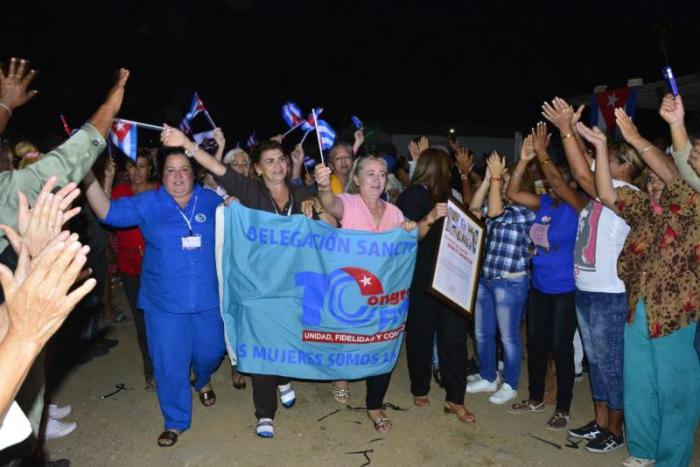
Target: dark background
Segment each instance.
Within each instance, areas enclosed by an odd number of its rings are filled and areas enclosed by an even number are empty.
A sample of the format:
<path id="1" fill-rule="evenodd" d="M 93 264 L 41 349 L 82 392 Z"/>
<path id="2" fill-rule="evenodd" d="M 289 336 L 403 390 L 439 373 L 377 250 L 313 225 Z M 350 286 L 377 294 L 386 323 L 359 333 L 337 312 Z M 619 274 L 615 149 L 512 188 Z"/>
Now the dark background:
<path id="1" fill-rule="evenodd" d="M 460 135 L 497 136 L 528 128 L 538 119 L 540 105 L 545 98 L 586 94 L 597 84 L 624 86 L 628 78 L 639 77 L 648 82 L 659 80 L 665 60 L 658 40 L 663 36 L 676 76 L 700 72 L 700 33 L 696 11 L 673 1 L 612 7 L 614 2 L 544 2 L 514 9 L 505 2 L 324 1 L 290 1 L 232 0 L 145 2 L 103 1 L 87 2 L 27 2 L 2 5 L 2 61 L 12 56 L 29 58 L 40 73 L 34 85 L 41 93 L 15 116 L 10 134 L 32 136 L 62 133 L 58 113 L 63 113 L 74 128 L 86 120 L 105 94 L 116 68 L 123 65 L 132 71 L 121 116 L 147 122 L 177 124 L 186 110 L 196 89 L 216 122 L 224 129 L 229 144 L 243 143 L 254 128 L 262 138 L 286 129 L 278 113 L 282 103 L 293 99 L 306 113 L 312 105 L 325 107 L 324 118 L 340 132 L 348 129 L 351 113 L 386 130 L 410 128 L 417 132 L 443 133 L 453 126 Z M 207 129 L 206 119 L 197 116 L 194 131 Z M 142 131 L 139 143 L 158 134 Z"/>

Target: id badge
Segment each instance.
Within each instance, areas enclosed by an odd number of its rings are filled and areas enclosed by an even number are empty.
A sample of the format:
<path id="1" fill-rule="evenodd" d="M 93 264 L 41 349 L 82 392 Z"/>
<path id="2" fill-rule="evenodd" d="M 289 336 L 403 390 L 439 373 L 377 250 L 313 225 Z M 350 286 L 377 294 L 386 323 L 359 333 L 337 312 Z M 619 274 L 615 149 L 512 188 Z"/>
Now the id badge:
<path id="1" fill-rule="evenodd" d="M 182 242 L 182 248 L 185 250 L 191 250 L 196 249 L 201 247 L 201 237 L 198 235 L 191 235 L 181 238 Z"/>

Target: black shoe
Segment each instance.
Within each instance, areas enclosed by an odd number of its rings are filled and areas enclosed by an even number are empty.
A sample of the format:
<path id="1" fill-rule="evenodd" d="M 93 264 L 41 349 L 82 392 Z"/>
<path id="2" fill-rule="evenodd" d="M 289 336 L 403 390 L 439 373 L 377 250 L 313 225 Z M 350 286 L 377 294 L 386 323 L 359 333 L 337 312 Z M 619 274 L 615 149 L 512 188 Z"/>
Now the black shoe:
<path id="1" fill-rule="evenodd" d="M 624 440 L 622 436 L 619 437 L 608 431 L 603 429 L 600 435 L 587 443 L 586 448 L 589 451 L 597 453 L 606 453 L 617 449 L 624 446 Z"/>
<path id="2" fill-rule="evenodd" d="M 568 434 L 573 437 L 580 438 L 584 438 L 589 440 L 593 440 L 598 436 L 604 431 L 595 421 L 591 421 L 586 425 L 582 427 L 575 429 L 568 430 Z"/>

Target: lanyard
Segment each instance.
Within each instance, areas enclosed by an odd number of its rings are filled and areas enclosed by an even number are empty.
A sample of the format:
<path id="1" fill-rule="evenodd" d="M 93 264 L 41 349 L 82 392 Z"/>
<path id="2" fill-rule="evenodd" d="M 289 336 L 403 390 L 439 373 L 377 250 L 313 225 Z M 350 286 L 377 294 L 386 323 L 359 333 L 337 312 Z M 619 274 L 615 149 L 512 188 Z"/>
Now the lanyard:
<path id="1" fill-rule="evenodd" d="M 197 201 L 198 197 L 196 196 L 195 195 L 195 199 L 191 215 L 190 215 L 189 219 L 187 218 L 181 209 L 177 206 L 178 211 L 187 224 L 189 231 L 189 235 L 191 236 L 193 235 L 192 224 L 191 222 L 193 217 L 196 210 Z"/>
<path id="2" fill-rule="evenodd" d="M 294 201 L 293 195 L 290 189 L 289 191 L 289 206 L 285 215 L 286 216 L 287 216 L 291 215 Z M 276 202 L 274 200 L 271 195 L 270 196 L 275 214 L 280 215 L 279 211 L 278 211 Z"/>

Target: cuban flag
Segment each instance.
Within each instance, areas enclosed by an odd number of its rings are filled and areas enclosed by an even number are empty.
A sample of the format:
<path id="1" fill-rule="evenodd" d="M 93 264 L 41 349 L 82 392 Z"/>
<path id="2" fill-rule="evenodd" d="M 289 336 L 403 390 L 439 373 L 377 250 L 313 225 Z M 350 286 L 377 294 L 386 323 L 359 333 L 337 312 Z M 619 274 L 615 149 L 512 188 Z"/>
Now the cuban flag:
<path id="1" fill-rule="evenodd" d="M 288 102 L 283 105 L 281 111 L 282 117 L 289 127 L 292 128 L 298 125 L 303 119 L 301 110 L 294 102 Z"/>
<path id="2" fill-rule="evenodd" d="M 190 134 L 192 130 L 190 123 L 199 112 L 207 111 L 202 101 L 199 97 L 196 91 L 193 96 L 192 102 L 189 110 L 183 118 L 179 126 L 180 129 L 186 134 Z"/>
<path id="3" fill-rule="evenodd" d="M 317 118 L 317 131 L 319 135 L 321 142 L 321 146 L 323 150 L 329 149 L 333 146 L 336 135 L 335 131 L 332 128 L 326 121 Z"/>
<path id="4" fill-rule="evenodd" d="M 359 129 L 363 127 L 363 123 L 362 122 L 357 116 L 353 115 L 351 118 L 352 122 L 356 128 L 357 129 Z"/>
<path id="5" fill-rule="evenodd" d="M 310 112 L 306 120 L 301 126 L 304 131 L 310 131 L 314 129 L 314 121 L 313 116 Z M 316 107 L 315 112 L 317 118 L 323 112 L 323 108 L 317 108 Z"/>
<path id="6" fill-rule="evenodd" d="M 255 129 L 252 134 L 248 137 L 246 144 L 247 148 L 250 149 L 254 146 L 258 144 L 258 140 L 256 136 Z"/>
<path id="7" fill-rule="evenodd" d="M 596 126 L 602 131 L 610 135 L 613 133 L 616 127 L 616 122 L 614 112 L 614 108 L 624 108 L 626 113 L 633 119 L 636 107 L 636 99 L 639 87 L 635 86 L 597 92 L 593 93 L 591 103 L 591 120 L 590 122 L 591 126 Z"/>
<path id="8" fill-rule="evenodd" d="M 128 157 L 132 160 L 136 162 L 137 154 L 137 126 L 130 123 L 126 123 L 120 120 L 118 120 L 112 123 L 112 130 L 110 134 L 110 141 L 116 146 Z"/>
<path id="9" fill-rule="evenodd" d="M 314 167 L 317 163 L 317 161 L 313 158 L 310 156 L 305 156 L 304 161 L 304 166 L 308 169 L 310 169 Z"/>

